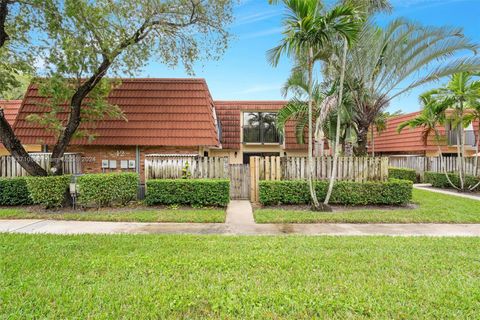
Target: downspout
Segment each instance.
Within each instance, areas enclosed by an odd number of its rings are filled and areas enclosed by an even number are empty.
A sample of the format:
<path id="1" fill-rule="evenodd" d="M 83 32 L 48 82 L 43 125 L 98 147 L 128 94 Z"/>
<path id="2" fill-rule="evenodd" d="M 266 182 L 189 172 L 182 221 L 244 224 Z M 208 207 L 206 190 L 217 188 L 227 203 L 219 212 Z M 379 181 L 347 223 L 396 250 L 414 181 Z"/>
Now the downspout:
<path id="1" fill-rule="evenodd" d="M 140 175 L 140 170 L 141 166 L 140 161 L 140 149 L 138 145 L 136 145 L 135 148 L 135 169 L 136 173 Z M 141 177 L 138 181 L 137 196 L 138 199 L 143 199 L 145 195 L 145 188 L 142 184 L 141 181 Z"/>

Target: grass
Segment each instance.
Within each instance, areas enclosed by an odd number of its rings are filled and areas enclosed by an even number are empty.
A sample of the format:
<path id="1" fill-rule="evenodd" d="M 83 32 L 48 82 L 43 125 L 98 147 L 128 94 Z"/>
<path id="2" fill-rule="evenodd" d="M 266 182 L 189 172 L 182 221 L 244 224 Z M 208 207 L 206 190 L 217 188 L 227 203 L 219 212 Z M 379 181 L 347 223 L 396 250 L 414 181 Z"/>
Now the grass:
<path id="1" fill-rule="evenodd" d="M 256 223 L 480 223 L 480 201 L 436 193 L 429 191 L 413 189 L 413 202 L 417 204 L 418 208 L 412 209 L 362 210 L 348 210 L 340 212 L 326 213 L 321 212 L 285 210 L 273 208 L 256 209 L 254 213 Z"/>
<path id="2" fill-rule="evenodd" d="M 90 221 L 143 222 L 177 222 L 184 223 L 188 222 L 199 223 L 224 223 L 226 214 L 224 209 L 139 209 L 125 210 L 107 211 L 101 210 L 97 211 L 75 212 L 50 212 L 32 211 L 25 208 L 15 207 L 17 208 L 0 208 L 0 219 L 39 219 L 62 220 Z"/>
<path id="3" fill-rule="evenodd" d="M 250 237 L 127 235 L 105 236 L 92 235 L 72 236 L 0 234 L 0 318 L 16 319 L 33 318 L 77 318 L 102 319 L 121 318 L 152 319 L 179 318 L 256 319 L 367 318 L 386 319 L 453 318 L 458 319 L 477 318 L 480 307 L 480 238 L 370 237 Z"/>

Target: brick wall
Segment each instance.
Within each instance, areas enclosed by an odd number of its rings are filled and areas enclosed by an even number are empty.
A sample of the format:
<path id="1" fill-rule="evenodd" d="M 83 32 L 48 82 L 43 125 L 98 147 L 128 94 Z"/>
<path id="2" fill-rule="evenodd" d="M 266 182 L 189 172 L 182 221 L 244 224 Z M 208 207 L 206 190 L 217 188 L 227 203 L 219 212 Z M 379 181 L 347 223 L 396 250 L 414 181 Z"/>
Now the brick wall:
<path id="1" fill-rule="evenodd" d="M 70 146 L 66 152 L 73 152 L 82 154 L 82 173 L 89 173 L 116 172 L 136 172 L 136 169 L 121 169 L 121 160 L 136 160 L 136 146 Z M 184 147 L 180 148 L 172 147 L 140 147 L 140 175 L 142 182 L 144 178 L 144 162 L 146 154 L 198 154 L 199 149 L 195 147 Z M 116 169 L 102 169 L 102 160 L 116 161 Z"/>

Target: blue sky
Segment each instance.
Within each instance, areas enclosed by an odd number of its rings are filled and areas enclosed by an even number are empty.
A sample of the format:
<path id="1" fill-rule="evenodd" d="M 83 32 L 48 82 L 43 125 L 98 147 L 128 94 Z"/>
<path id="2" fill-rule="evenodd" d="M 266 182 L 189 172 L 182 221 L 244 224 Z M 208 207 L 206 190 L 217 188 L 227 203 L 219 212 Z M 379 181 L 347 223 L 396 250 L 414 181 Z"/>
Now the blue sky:
<path id="1" fill-rule="evenodd" d="M 291 66 L 290 62 L 284 58 L 276 68 L 270 66 L 266 59 L 265 52 L 275 46 L 281 38 L 281 21 L 284 11 L 282 5 L 270 6 L 267 0 L 241 0 L 240 4 L 235 7 L 235 16 L 236 20 L 231 27 L 231 32 L 234 37 L 226 53 L 221 60 L 213 62 L 207 62 L 195 67 L 195 76 L 205 78 L 214 99 L 219 100 L 274 100 L 283 99 L 280 89 L 289 74 Z M 465 34 L 475 42 L 480 43 L 480 0 L 391 0 L 395 10 L 391 15 L 378 17 L 378 22 L 382 25 L 395 18 L 401 17 L 420 22 L 426 25 L 445 25 L 462 27 Z M 418 95 L 429 88 L 439 84 L 435 84 L 419 88 L 397 98 L 390 105 L 390 110 L 401 110 L 406 112 L 419 110 Z M 181 66 L 173 70 L 153 61 L 144 70 L 140 76 L 153 77 L 189 77 Z"/>

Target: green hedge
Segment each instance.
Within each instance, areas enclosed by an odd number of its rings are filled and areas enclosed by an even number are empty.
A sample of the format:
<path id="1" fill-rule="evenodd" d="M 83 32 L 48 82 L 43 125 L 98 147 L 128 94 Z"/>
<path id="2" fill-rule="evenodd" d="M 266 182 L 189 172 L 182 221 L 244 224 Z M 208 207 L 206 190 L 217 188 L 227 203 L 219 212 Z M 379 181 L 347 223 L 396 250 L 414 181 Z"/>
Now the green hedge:
<path id="1" fill-rule="evenodd" d="M 417 175 L 415 169 L 397 168 L 391 167 L 387 170 L 389 170 L 389 178 L 392 179 L 408 180 L 413 182 L 413 183 L 417 182 Z"/>
<path id="2" fill-rule="evenodd" d="M 0 205 L 5 206 L 27 205 L 32 204 L 25 177 L 18 177 L 14 178 L 0 178 Z"/>
<path id="3" fill-rule="evenodd" d="M 230 184 L 229 180 L 217 179 L 158 179 L 146 181 L 146 192 L 145 203 L 148 205 L 162 204 L 167 205 L 173 204 L 196 205 L 209 206 L 207 205 L 220 206 L 226 206 L 229 202 L 229 198 Z"/>
<path id="4" fill-rule="evenodd" d="M 353 205 L 400 205 L 408 203 L 412 197 L 413 182 L 406 180 L 391 179 L 386 182 L 368 182 L 362 183 L 347 181 L 337 181 L 334 186 L 330 203 L 334 204 Z M 289 204 L 306 204 L 310 202 L 310 196 L 307 181 L 299 180 L 293 180 L 289 181 L 260 181 L 259 186 L 259 199 L 261 204 L 266 205 Z M 316 191 L 319 200 L 323 201 L 326 195 L 328 187 L 328 181 L 316 181 Z"/>
<path id="5" fill-rule="evenodd" d="M 48 208 L 60 207 L 66 204 L 67 200 L 69 185 L 71 179 L 71 175 L 63 175 L 61 176 L 33 177 L 26 177 L 27 187 L 33 203 L 42 205 Z"/>
<path id="6" fill-rule="evenodd" d="M 139 175 L 135 173 L 110 173 L 106 174 L 88 174 L 77 177 L 78 201 L 79 205 L 102 207 L 117 204 L 125 205 L 129 202 L 136 199 L 139 181 Z"/>
<path id="7" fill-rule="evenodd" d="M 453 188 L 448 181 L 446 176 L 444 173 L 430 172 L 425 172 L 425 176 L 424 179 L 425 183 L 430 183 L 433 187 L 442 188 Z M 479 177 L 470 176 L 466 176 L 465 179 L 464 184 L 466 187 L 475 185 L 480 181 Z M 460 186 L 460 182 L 459 175 L 452 173 L 447 173 L 450 179 L 456 186 Z M 480 186 L 473 190 L 476 191 L 480 191 Z"/>

